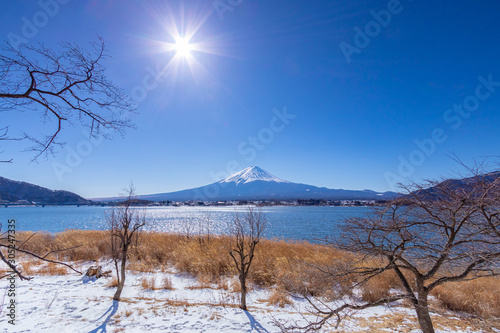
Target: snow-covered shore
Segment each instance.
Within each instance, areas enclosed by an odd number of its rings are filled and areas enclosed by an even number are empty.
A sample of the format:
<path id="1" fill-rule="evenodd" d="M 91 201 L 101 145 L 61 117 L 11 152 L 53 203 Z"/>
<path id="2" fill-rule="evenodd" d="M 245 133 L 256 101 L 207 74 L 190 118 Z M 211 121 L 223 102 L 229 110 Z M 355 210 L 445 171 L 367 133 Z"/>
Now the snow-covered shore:
<path id="1" fill-rule="evenodd" d="M 49 276 L 38 275 L 31 281 L 17 281 L 16 292 L 16 326 L 8 324 L 5 309 L 10 299 L 5 295 L 0 318 L 0 327 L 3 332 L 255 332 L 281 332 L 275 324 L 276 320 L 283 322 L 306 324 L 305 318 L 314 319 L 307 312 L 307 304 L 301 300 L 293 300 L 293 304 L 282 308 L 267 303 L 271 290 L 255 288 L 248 294 L 249 312 L 243 311 L 237 307 L 239 294 L 228 290 L 200 286 L 196 279 L 185 274 L 173 272 L 129 273 L 127 279 L 121 302 L 113 302 L 112 297 L 115 289 L 108 286 L 111 278 L 101 278 L 97 280 L 90 280 L 77 274 Z M 358 313 L 345 320 L 339 328 L 338 332 L 418 332 L 412 309 L 396 304 L 390 307 L 381 306 Z M 439 320 L 441 316 L 434 314 L 439 327 L 438 332 L 489 332 L 488 330 L 466 328 L 468 324 L 461 318 L 446 316 L 445 320 Z M 156 290 L 145 290 L 141 283 L 144 278 L 154 277 L 159 282 L 166 278 L 171 279 L 173 290 L 160 289 Z M 3 295 L 8 280 L 1 280 L 0 285 Z M 104 269 L 112 269 L 108 261 Z M 329 326 L 325 331 L 333 331 L 333 327 Z M 500 332 L 492 328 L 491 332 Z"/>

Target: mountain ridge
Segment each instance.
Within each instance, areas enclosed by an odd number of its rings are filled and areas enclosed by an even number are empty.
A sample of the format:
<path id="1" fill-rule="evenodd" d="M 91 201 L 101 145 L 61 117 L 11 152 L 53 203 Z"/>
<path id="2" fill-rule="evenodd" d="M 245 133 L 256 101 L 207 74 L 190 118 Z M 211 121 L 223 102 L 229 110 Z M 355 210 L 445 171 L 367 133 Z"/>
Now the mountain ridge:
<path id="1" fill-rule="evenodd" d="M 12 180 L 4 177 L 0 177 L 0 201 L 4 204 L 17 204 L 21 203 L 26 204 L 33 204 L 62 205 L 60 204 L 69 205 L 92 204 L 92 201 L 86 199 L 72 192 L 61 190 L 53 190 L 29 183 L 21 181 Z"/>
<path id="2" fill-rule="evenodd" d="M 437 186 L 441 185 L 446 186 L 453 188 L 460 188 L 466 190 L 473 190 L 474 185 L 478 182 L 483 182 L 490 183 L 496 181 L 500 178 L 500 171 L 494 171 L 483 174 L 475 175 L 469 177 L 463 178 L 453 179 L 455 178 L 446 179 L 439 183 Z M 435 186 L 419 190 L 415 193 L 423 198 L 432 200 L 436 200 L 440 196 L 435 193 L 439 193 L 441 191 L 436 190 Z M 402 196 L 404 197 L 408 195 Z"/>
<path id="3" fill-rule="evenodd" d="M 354 190 L 332 189 L 299 183 L 294 183 L 279 178 L 273 175 L 257 166 L 253 166 L 244 169 L 231 176 L 224 179 L 205 186 L 179 191 L 146 195 L 138 195 L 139 199 L 155 201 L 222 201 L 245 200 L 287 200 L 310 199 L 345 200 L 387 200 L 395 197 L 398 194 L 394 192 L 377 192 L 370 190 Z"/>

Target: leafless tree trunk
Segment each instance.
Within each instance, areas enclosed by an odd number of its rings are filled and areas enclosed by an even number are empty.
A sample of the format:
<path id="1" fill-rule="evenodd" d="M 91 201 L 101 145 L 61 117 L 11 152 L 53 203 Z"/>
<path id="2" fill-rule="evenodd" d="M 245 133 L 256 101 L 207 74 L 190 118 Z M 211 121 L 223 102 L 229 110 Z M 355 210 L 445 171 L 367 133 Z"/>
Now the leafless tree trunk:
<path id="1" fill-rule="evenodd" d="M 345 221 L 341 227 L 341 232 L 331 244 L 338 248 L 358 255 L 359 262 L 343 272 L 331 272 L 332 278 L 342 279 L 353 278 L 356 282 L 352 287 L 359 287 L 377 275 L 390 271 L 394 272 L 400 281 L 402 292 L 385 296 L 373 302 L 357 303 L 346 303 L 335 309 L 326 308 L 315 303 L 310 297 L 306 296 L 321 318 L 301 328 L 311 331 L 322 327 L 328 319 L 335 316 L 339 321 L 341 312 L 348 309 L 359 310 L 404 299 L 408 299 L 414 307 L 421 330 L 425 333 L 434 333 L 434 327 L 429 313 L 428 294 L 441 284 L 500 275 L 500 238 L 496 232 L 500 213 L 499 197 L 500 181 L 500 173 L 485 173 L 475 168 L 472 177 L 459 180 L 430 181 L 403 187 L 405 194 L 362 218 L 352 218 Z"/>
<path id="2" fill-rule="evenodd" d="M 26 112 L 26 116 L 31 117 L 36 113 L 40 114 L 43 122 L 55 121 L 54 129 L 42 137 L 32 135 L 23 131 L 23 123 L 19 122 L 15 128 L 21 132 L 17 139 L 28 139 L 33 142 L 32 150 L 36 152 L 35 159 L 44 154 L 53 153 L 55 146 L 62 144 L 56 140 L 65 123 L 73 124 L 77 122 L 88 128 L 90 137 L 108 136 L 108 129 L 122 133 L 124 129 L 131 126 L 126 114 L 136 109 L 129 97 L 107 79 L 102 62 L 109 57 L 106 52 L 103 40 L 99 37 L 98 41 L 90 44 L 90 52 L 72 43 L 62 43 L 57 51 L 47 48 L 42 44 L 34 45 L 21 45 L 18 49 L 8 44 L 1 47 L 0 62 L 0 112 Z M 6 135 L 10 125 L 3 125 L 4 140 L 9 139 Z"/>
<path id="3" fill-rule="evenodd" d="M 230 228 L 230 245 L 229 254 L 233 260 L 236 271 L 237 269 L 241 290 L 240 309 L 247 310 L 246 298 L 247 290 L 247 279 L 253 259 L 255 255 L 255 249 L 261 238 L 267 224 L 265 217 L 260 210 L 255 211 L 252 207 L 242 216 L 236 214 L 229 228 Z"/>
<path id="4" fill-rule="evenodd" d="M 108 222 L 110 227 L 111 245 L 111 251 L 116 271 L 118 283 L 117 289 L 114 295 L 113 300 L 119 301 L 122 293 L 126 277 L 126 267 L 129 249 L 133 244 L 133 240 L 137 239 L 139 231 L 146 225 L 146 220 L 145 215 L 130 207 L 135 199 L 135 192 L 134 188 L 131 184 L 127 191 L 127 195 L 125 199 L 118 208 L 113 209 L 108 217 Z"/>

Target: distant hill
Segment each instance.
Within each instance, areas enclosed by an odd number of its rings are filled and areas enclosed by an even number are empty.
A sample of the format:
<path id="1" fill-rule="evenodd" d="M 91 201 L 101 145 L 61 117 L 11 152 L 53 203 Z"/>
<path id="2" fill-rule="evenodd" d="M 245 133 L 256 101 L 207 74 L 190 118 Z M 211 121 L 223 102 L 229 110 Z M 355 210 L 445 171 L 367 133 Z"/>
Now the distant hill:
<path id="1" fill-rule="evenodd" d="M 387 192 L 381 193 L 369 190 L 353 190 L 331 189 L 298 183 L 294 183 L 277 178 L 266 171 L 256 166 L 244 169 L 232 176 L 218 182 L 197 188 L 174 192 L 137 196 L 141 199 L 155 201 L 184 201 L 197 200 L 201 201 L 238 200 L 286 200 L 309 199 L 344 200 L 385 200 L 394 198 L 398 194 L 393 192 Z"/>
<path id="2" fill-rule="evenodd" d="M 496 171 L 488 173 L 482 175 L 459 179 L 447 179 L 439 184 L 452 189 L 461 189 L 465 190 L 472 191 L 475 183 L 480 182 L 491 183 L 497 180 L 500 176 L 500 171 Z M 416 192 L 421 198 L 429 200 L 434 200 L 439 199 L 442 195 L 442 191 L 437 190 L 434 186 L 429 188 L 423 189 Z"/>
<path id="3" fill-rule="evenodd" d="M 61 205 L 68 205 L 91 204 L 92 202 L 83 198 L 76 194 L 68 191 L 56 190 L 52 190 L 35 185 L 30 183 L 11 180 L 0 176 L 0 201 L 3 204 L 30 204 L 34 203 L 38 204 Z"/>

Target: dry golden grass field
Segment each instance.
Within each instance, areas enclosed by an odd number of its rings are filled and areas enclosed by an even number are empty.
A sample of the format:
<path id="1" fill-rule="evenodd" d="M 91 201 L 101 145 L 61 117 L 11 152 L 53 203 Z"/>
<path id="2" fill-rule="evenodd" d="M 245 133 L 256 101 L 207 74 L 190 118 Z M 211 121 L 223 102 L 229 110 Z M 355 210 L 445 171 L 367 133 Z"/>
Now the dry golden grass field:
<path id="1" fill-rule="evenodd" d="M 332 270 L 354 261 L 353 255 L 335 249 L 331 247 L 305 242 L 295 242 L 263 239 L 257 248 L 250 275 L 251 285 L 272 288 L 273 292 L 268 302 L 275 305 L 284 306 L 290 303 L 288 293 L 298 293 L 306 291 L 313 296 L 333 300 L 348 289 L 352 281 L 345 281 L 345 286 L 339 286 L 338 281 L 334 284 L 327 274 L 321 272 L 315 267 L 328 267 Z M 131 249 L 128 270 L 134 272 L 151 272 L 175 270 L 179 272 L 188 273 L 196 277 L 200 288 L 216 285 L 222 289 L 238 291 L 239 284 L 227 285 L 228 278 L 237 275 L 228 252 L 228 238 L 213 235 L 187 237 L 182 235 L 152 232 L 141 232 L 138 243 Z M 441 312 L 448 310 L 469 314 L 470 320 L 478 319 L 491 321 L 496 327 L 500 316 L 500 279 L 491 277 L 464 282 L 451 283 L 437 288 L 433 293 L 434 299 L 431 306 L 434 311 Z M 102 259 L 110 256 L 110 236 L 108 231 L 67 230 L 56 234 L 23 232 L 18 235 L 20 241 L 32 237 L 22 248 L 40 254 L 55 250 L 67 248 L 71 249 L 50 254 L 50 258 L 75 263 Z M 374 300 L 399 287 L 398 279 L 390 273 L 383 273 L 361 287 L 361 297 L 367 301 Z M 71 272 L 62 266 L 53 264 L 45 264 L 40 261 L 26 258 L 21 265 L 22 271 L 26 274 L 62 275 Z M 149 290 L 172 289 L 171 280 L 157 281 L 152 278 L 144 278 L 141 282 L 143 288 Z M 116 285 L 116 278 L 110 278 L 109 286 Z"/>

